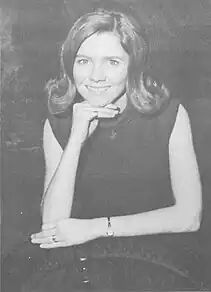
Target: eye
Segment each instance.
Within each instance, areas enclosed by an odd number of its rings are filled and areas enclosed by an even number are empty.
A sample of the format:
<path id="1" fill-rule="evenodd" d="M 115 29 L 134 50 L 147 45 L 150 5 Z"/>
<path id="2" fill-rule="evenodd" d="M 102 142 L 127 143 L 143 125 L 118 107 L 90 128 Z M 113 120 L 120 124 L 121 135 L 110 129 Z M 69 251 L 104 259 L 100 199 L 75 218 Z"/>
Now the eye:
<path id="1" fill-rule="evenodd" d="M 80 59 L 76 59 L 78 60 L 76 62 L 81 65 L 83 65 L 88 64 L 89 60 L 84 58 Z"/>
<path id="2" fill-rule="evenodd" d="M 109 63 L 113 66 L 117 66 L 121 63 L 119 61 L 112 59 L 108 61 L 110 62 Z"/>

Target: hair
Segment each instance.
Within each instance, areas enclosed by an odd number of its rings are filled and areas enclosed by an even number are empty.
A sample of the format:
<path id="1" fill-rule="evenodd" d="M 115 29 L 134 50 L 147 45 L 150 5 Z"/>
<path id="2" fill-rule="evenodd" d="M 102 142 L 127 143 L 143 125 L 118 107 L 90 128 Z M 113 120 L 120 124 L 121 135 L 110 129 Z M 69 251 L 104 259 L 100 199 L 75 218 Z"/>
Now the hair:
<path id="1" fill-rule="evenodd" d="M 135 108 L 143 114 L 153 114 L 158 111 L 160 111 L 169 99 L 169 93 L 167 89 L 164 85 L 160 86 L 155 80 L 145 75 L 145 66 L 147 62 L 148 49 L 148 45 L 144 27 L 141 23 L 140 19 L 136 16 L 130 7 L 125 7 L 121 4 L 111 1 L 104 1 L 93 6 L 92 11 L 82 16 L 75 22 L 61 48 L 60 58 L 61 68 L 60 79 L 50 79 L 46 85 L 46 89 L 48 94 L 48 108 L 52 114 L 59 114 L 65 112 L 68 107 L 77 99 L 81 98 L 77 92 L 74 83 L 73 72 L 73 68 L 75 57 L 81 45 L 86 39 L 95 34 L 100 34 L 106 32 L 113 32 L 119 37 L 121 46 L 130 57 L 126 87 L 126 92 L 128 97 Z"/>

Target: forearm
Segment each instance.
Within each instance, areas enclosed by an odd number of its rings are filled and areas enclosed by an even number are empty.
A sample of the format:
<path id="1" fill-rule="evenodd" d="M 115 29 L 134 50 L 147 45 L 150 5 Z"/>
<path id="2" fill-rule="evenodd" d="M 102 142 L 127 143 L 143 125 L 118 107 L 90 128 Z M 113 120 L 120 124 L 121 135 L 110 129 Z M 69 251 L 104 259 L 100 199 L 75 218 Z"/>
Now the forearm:
<path id="1" fill-rule="evenodd" d="M 185 214 L 183 215 L 179 212 L 177 207 L 174 204 L 174 206 L 136 214 L 121 216 L 112 217 L 111 222 L 112 230 L 117 237 L 147 235 L 154 234 L 171 233 L 175 233 L 196 231 L 199 227 L 199 217 L 195 221 L 189 219 L 188 216 L 185 219 Z M 94 230 L 98 229 L 99 236 L 106 236 L 106 224 L 107 218 L 101 218 L 96 220 L 92 222 L 95 226 Z"/>
<path id="2" fill-rule="evenodd" d="M 68 218 L 70 215 L 72 204 L 74 192 L 76 175 L 81 148 L 80 144 L 75 139 L 71 137 L 63 153 L 61 160 L 49 185 L 44 195 L 42 207 L 42 216 L 43 224 L 48 222 L 52 222 L 64 218 Z"/>

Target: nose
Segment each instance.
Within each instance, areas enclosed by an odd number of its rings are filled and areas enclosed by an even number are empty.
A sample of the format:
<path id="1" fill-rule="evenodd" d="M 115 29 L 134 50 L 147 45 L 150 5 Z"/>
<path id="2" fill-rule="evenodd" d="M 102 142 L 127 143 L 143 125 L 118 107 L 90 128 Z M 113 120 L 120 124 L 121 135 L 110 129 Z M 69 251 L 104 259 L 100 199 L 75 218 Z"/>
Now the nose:
<path id="1" fill-rule="evenodd" d="M 91 72 L 90 76 L 90 80 L 96 82 L 105 81 L 106 79 L 106 75 L 102 66 L 101 64 L 101 66 L 97 65 L 94 65 Z"/>

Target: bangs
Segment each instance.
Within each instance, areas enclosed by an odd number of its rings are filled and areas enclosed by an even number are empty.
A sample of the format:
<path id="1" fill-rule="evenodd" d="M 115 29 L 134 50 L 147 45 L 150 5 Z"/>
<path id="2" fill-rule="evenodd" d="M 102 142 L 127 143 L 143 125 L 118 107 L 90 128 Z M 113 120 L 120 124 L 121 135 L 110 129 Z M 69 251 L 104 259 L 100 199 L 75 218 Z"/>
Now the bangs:
<path id="1" fill-rule="evenodd" d="M 95 34 L 101 34 L 107 32 L 113 32 L 119 39 L 121 45 L 125 52 L 129 55 L 131 60 L 131 64 L 138 66 L 140 66 L 143 55 L 146 55 L 145 48 L 147 47 L 146 43 L 140 33 L 140 26 L 133 17 L 127 16 L 123 14 L 115 12 L 104 12 L 103 10 L 99 10 L 93 13 L 89 13 L 80 18 L 75 24 L 69 33 L 68 37 L 63 45 L 62 54 L 61 52 L 62 65 L 69 78 L 73 81 L 72 69 L 74 64 L 74 60 L 79 49 L 82 43 L 88 38 Z"/>

